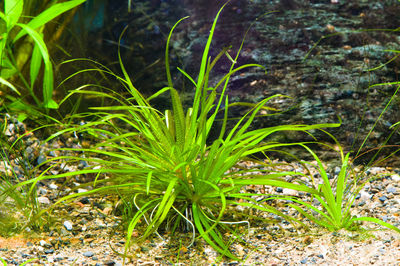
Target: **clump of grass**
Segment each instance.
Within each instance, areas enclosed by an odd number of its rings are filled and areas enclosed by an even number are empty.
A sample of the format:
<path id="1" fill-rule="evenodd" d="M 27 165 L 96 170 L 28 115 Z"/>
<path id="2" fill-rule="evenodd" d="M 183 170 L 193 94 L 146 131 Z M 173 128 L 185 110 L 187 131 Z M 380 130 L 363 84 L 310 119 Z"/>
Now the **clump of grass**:
<path id="1" fill-rule="evenodd" d="M 341 169 L 335 180 L 330 181 L 323 163 L 308 143 L 280 143 L 267 141 L 271 135 L 283 131 L 309 132 L 327 127 L 337 127 L 341 124 L 291 125 L 280 125 L 266 128 L 250 129 L 252 123 L 262 110 L 274 111 L 266 105 L 272 100 L 283 95 L 274 95 L 254 104 L 246 104 L 251 108 L 228 130 L 228 111 L 231 106 L 227 92 L 230 76 L 248 67 L 265 68 L 257 64 L 249 64 L 236 67 L 242 45 L 234 57 L 228 56 L 231 61 L 230 71 L 213 86 L 209 82 L 212 69 L 228 50 L 224 50 L 213 59 L 209 57 L 212 39 L 218 18 L 226 3 L 219 11 L 213 23 L 203 54 L 196 80 L 182 69 L 178 69 L 191 83 L 195 90 L 192 107 L 184 109 L 179 91 L 174 86 L 169 68 L 169 43 L 173 30 L 183 19 L 174 24 L 167 41 L 166 54 L 166 74 L 169 85 L 147 98 L 135 88 L 124 67 L 121 56 L 119 60 L 123 77 L 118 76 L 105 66 L 97 63 L 98 68 L 82 70 L 74 75 L 89 71 L 96 71 L 117 78 L 130 94 L 128 98 L 112 90 L 96 85 L 88 84 L 74 90 L 65 99 L 75 94 L 101 97 L 116 102 L 114 106 L 92 108 L 93 112 L 73 115 L 66 128 L 52 135 L 47 141 L 66 133 L 81 134 L 96 141 L 90 148 L 63 149 L 64 151 L 77 152 L 85 156 L 60 156 L 51 160 L 60 163 L 76 164 L 84 159 L 89 163 L 88 167 L 77 171 L 52 175 L 48 174 L 54 164 L 34 179 L 23 182 L 17 186 L 30 186 L 31 191 L 40 180 L 69 177 L 75 175 L 95 174 L 94 180 L 81 186 L 92 187 L 86 192 L 69 194 L 58 200 L 55 205 L 86 195 L 117 195 L 123 204 L 126 233 L 125 257 L 132 241 L 143 241 L 161 228 L 169 231 L 186 230 L 193 232 L 189 244 L 189 248 L 197 238 L 202 238 L 223 256 L 239 260 L 229 249 L 230 243 L 241 238 L 240 234 L 231 228 L 236 224 L 244 224 L 250 222 L 227 219 L 237 206 L 269 212 L 291 221 L 302 222 L 285 214 L 267 203 L 272 199 L 282 199 L 290 201 L 289 205 L 314 223 L 333 231 L 344 228 L 350 230 L 359 229 L 359 221 L 373 222 L 400 232 L 396 227 L 373 217 L 355 217 L 350 213 L 356 196 L 365 183 L 359 183 L 350 166 L 350 155 L 346 154 L 333 136 L 326 132 L 334 141 L 339 150 Z M 320 175 L 322 183 L 316 182 L 312 176 L 292 171 L 272 171 L 267 169 L 253 169 L 240 167 L 238 163 L 248 160 L 255 161 L 266 167 L 270 163 L 255 159 L 255 155 L 264 154 L 271 150 L 275 151 L 292 145 L 300 145 L 313 157 L 316 163 L 305 162 L 298 159 L 305 166 L 316 169 Z M 312 200 L 242 191 L 243 187 L 248 185 L 263 185 L 287 188 L 305 192 L 318 201 L 321 207 L 316 207 Z M 152 105 L 153 100 L 166 92 L 171 96 L 172 109 L 161 112 Z M 223 114 L 220 133 L 212 141 L 209 136 L 219 113 Z M 143 233 L 136 239 L 132 238 L 133 233 L 140 225 L 144 226 Z M 73 119 L 87 121 L 78 125 L 69 125 Z M 254 199 L 260 196 L 266 197 L 262 203 Z M 225 232 L 230 233 L 233 237 L 227 238 Z M 295 177 L 290 183 L 287 177 Z M 308 177 L 311 182 L 303 182 Z M 335 147 L 326 145 L 330 150 Z M 92 91 L 91 87 L 100 89 Z"/>
<path id="2" fill-rule="evenodd" d="M 121 57 L 119 60 L 124 77 L 119 77 L 100 64 L 96 71 L 111 75 L 120 80 L 130 94 L 128 99 L 111 90 L 97 91 L 88 89 L 91 85 L 84 85 L 69 94 L 83 94 L 102 97 L 114 100 L 118 104 L 114 106 L 92 108 L 95 112 L 74 115 L 76 119 L 93 117 L 97 118 L 82 125 L 71 126 L 52 135 L 48 140 L 68 132 L 74 132 L 95 138 L 96 142 L 91 148 L 63 149 L 70 151 L 83 152 L 90 167 L 75 172 L 50 175 L 45 171 L 35 179 L 21 184 L 34 186 L 38 182 L 42 180 L 92 173 L 96 175 L 94 181 L 87 184 L 93 187 L 90 191 L 68 195 L 60 199 L 56 204 L 89 194 L 99 195 L 106 194 L 114 194 L 120 197 L 131 215 L 126 225 L 127 230 L 125 256 L 132 241 L 142 241 L 157 231 L 160 227 L 167 228 L 173 232 L 181 228 L 182 223 L 193 232 L 189 247 L 198 238 L 202 238 L 216 250 L 222 254 L 233 259 L 240 259 L 229 251 L 229 244 L 232 240 L 225 237 L 223 232 L 230 231 L 236 238 L 240 238 L 229 226 L 239 221 L 225 221 L 224 217 L 235 206 L 243 206 L 269 212 L 292 219 L 269 205 L 260 205 L 253 199 L 258 193 L 239 193 L 242 187 L 248 185 L 270 185 L 290 188 L 315 194 L 320 192 L 301 183 L 286 181 L 285 177 L 295 173 L 287 172 L 271 172 L 235 167 L 239 162 L 250 159 L 253 155 L 266 152 L 271 149 L 278 149 L 286 144 L 266 141 L 270 135 L 284 131 L 306 132 L 324 127 L 336 127 L 340 124 L 294 125 L 282 125 L 250 130 L 250 126 L 261 110 L 272 111 L 265 106 L 272 100 L 283 95 L 274 95 L 263 100 L 256 104 L 247 104 L 251 109 L 238 120 L 231 130 L 227 130 L 229 103 L 227 92 L 230 77 L 240 70 L 251 67 L 265 68 L 257 64 L 248 64 L 235 67 L 243 42 L 231 64 L 229 72 L 212 87 L 209 81 L 211 71 L 220 58 L 227 53 L 225 49 L 212 60 L 209 55 L 213 35 L 219 15 L 226 3 L 219 11 L 212 25 L 204 51 L 196 80 L 183 70 L 178 69 L 193 85 L 195 92 L 192 106 L 185 110 L 182 105 L 180 94 L 174 86 L 169 68 L 169 43 L 173 30 L 183 19 L 177 22 L 172 29 L 168 38 L 166 50 L 166 71 L 168 86 L 147 98 L 135 88 L 123 65 Z M 151 101 L 165 93 L 171 94 L 172 110 L 167 110 L 163 113 L 153 107 Z M 223 112 L 222 126 L 217 138 L 210 141 L 209 136 L 219 112 Z M 56 160 L 73 164 L 83 159 L 78 156 L 59 156 Z M 138 225 L 144 223 L 145 227 L 139 239 L 132 239 L 132 233 Z"/>
<path id="3" fill-rule="evenodd" d="M 290 201 L 289 206 L 295 209 L 305 217 L 312 222 L 331 231 L 337 231 L 341 229 L 352 230 L 363 230 L 360 222 L 372 222 L 393 230 L 400 233 L 400 229 L 380 219 L 373 217 L 361 217 L 353 215 L 354 203 L 358 194 L 370 180 L 377 177 L 372 176 L 364 180 L 364 173 L 369 167 L 358 173 L 353 170 L 350 158 L 350 153 L 344 154 L 342 147 L 337 142 L 335 146 L 339 153 L 341 161 L 340 172 L 330 181 L 326 171 L 326 167 L 316 153 L 304 144 L 299 144 L 309 152 L 315 160 L 315 163 L 307 162 L 303 162 L 305 166 L 316 169 L 321 179 L 319 183 L 310 174 L 309 177 L 319 193 L 312 193 L 309 201 L 295 197 L 285 198 Z M 320 204 L 315 205 L 314 199 Z M 329 148 L 336 149 L 330 145 Z"/>

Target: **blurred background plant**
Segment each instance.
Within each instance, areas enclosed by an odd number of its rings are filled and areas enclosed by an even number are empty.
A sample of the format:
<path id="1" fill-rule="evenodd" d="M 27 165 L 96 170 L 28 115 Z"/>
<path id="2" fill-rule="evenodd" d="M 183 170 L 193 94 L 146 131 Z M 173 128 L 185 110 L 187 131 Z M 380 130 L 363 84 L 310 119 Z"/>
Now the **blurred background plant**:
<path id="1" fill-rule="evenodd" d="M 27 148 L 27 143 L 31 137 L 31 133 L 26 131 L 24 124 L 7 115 L 1 121 L 0 125 L 1 129 L 0 134 L 0 236 L 10 236 L 24 231 L 26 232 L 37 231 L 48 225 L 47 215 L 38 215 L 42 209 L 38 200 L 37 187 L 19 186 L 20 182 L 35 178 L 38 174 L 38 168 L 35 167 L 38 163 L 31 147 Z"/>
<path id="2" fill-rule="evenodd" d="M 0 15 L 0 74 L 1 110 L 5 110 L 17 113 L 21 122 L 28 116 L 39 117 L 41 112 L 48 114 L 50 109 L 57 109 L 58 105 L 53 98 L 54 79 L 53 66 L 50 56 L 48 46 L 59 38 L 66 26 L 73 19 L 74 11 L 64 16 L 59 16 L 85 2 L 85 0 L 75 0 L 60 2 L 47 0 L 43 1 L 19 0 L 5 0 L 0 5 L 1 10 Z M 42 84 L 38 84 L 42 79 Z"/>

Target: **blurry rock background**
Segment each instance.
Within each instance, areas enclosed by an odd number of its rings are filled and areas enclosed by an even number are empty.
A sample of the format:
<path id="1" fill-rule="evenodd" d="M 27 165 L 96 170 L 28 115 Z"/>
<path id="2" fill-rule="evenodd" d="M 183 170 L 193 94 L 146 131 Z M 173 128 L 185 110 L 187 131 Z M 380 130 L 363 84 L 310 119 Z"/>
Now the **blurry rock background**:
<path id="1" fill-rule="evenodd" d="M 400 62 L 395 53 L 387 50 L 400 50 L 399 32 L 393 30 L 400 26 L 400 3 L 394 0 L 380 1 L 308 0 L 232 0 L 221 15 L 212 45 L 214 49 L 210 56 L 216 56 L 223 47 L 231 45 L 230 55 L 234 56 L 248 27 L 254 22 L 250 30 L 237 65 L 257 63 L 267 67 L 268 74 L 259 69 L 250 69 L 230 79 L 230 102 L 243 101 L 256 102 L 268 96 L 279 93 L 293 97 L 274 101 L 271 106 L 288 111 L 280 115 L 259 118 L 253 127 L 269 126 L 285 123 L 326 123 L 343 121 L 342 127 L 330 130 L 349 150 L 355 141 L 354 149 L 360 144 L 398 86 L 370 86 L 378 83 L 397 82 Z M 99 61 L 120 74 L 117 59 L 118 39 L 123 29 L 128 27 L 121 41 L 121 57 L 137 88 L 143 92 L 150 94 L 166 85 L 164 62 L 165 44 L 169 31 L 177 20 L 186 15 L 191 16 L 177 27 L 173 36 L 171 58 L 173 71 L 176 75 L 176 87 L 186 93 L 188 105 L 193 90 L 188 81 L 183 79 L 175 67 L 180 66 L 195 78 L 213 18 L 224 1 L 196 0 L 132 0 L 130 8 L 127 0 L 89 0 L 77 16 L 72 31 L 74 37 L 66 37 L 66 49 L 74 57 L 84 56 Z M 368 142 L 369 147 L 374 147 L 393 131 L 390 126 L 400 120 L 399 101 L 397 96 L 376 127 Z M 228 70 L 230 61 L 224 57 L 213 72 L 212 79 L 215 83 Z M 285 136 L 277 136 L 277 140 L 301 140 L 305 138 L 292 133 Z M 399 138 L 396 132 L 389 143 L 397 145 Z M 233 110 L 233 116 L 243 114 L 244 110 L 238 108 Z M 157 103 L 161 109 L 168 107 L 167 101 Z M 368 70 L 386 64 L 373 72 Z M 324 134 L 317 133 L 318 137 L 325 139 Z"/>

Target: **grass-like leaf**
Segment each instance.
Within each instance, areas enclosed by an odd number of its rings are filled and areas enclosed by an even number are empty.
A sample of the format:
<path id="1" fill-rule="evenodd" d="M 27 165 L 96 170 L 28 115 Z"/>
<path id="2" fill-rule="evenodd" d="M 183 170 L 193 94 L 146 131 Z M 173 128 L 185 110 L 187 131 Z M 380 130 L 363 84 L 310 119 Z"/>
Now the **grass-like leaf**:
<path id="1" fill-rule="evenodd" d="M 72 125 L 52 135 L 49 140 L 70 131 L 94 139 L 96 144 L 90 148 L 62 149 L 66 151 L 77 151 L 85 154 L 85 160 L 90 164 L 89 168 L 70 173 L 51 175 L 46 171 L 38 177 L 23 184 L 32 186 L 38 181 L 48 178 L 59 178 L 88 173 L 97 174 L 94 181 L 87 183 L 94 188 L 88 192 L 68 195 L 60 199 L 57 203 L 87 194 L 101 195 L 105 193 L 117 195 L 132 208 L 124 213 L 131 213 L 131 217 L 126 217 L 127 238 L 125 254 L 127 254 L 132 237 L 132 232 L 141 224 L 146 226 L 143 233 L 136 241 L 142 241 L 161 227 L 179 229 L 182 223 L 195 226 L 198 237 L 202 238 L 220 253 L 233 259 L 240 259 L 230 252 L 229 243 L 222 232 L 229 229 L 229 224 L 236 221 L 225 221 L 227 212 L 235 206 L 253 207 L 258 210 L 266 211 L 290 219 L 278 210 L 268 205 L 262 206 L 252 200 L 252 193 L 245 196 L 240 191 L 245 184 L 283 186 L 319 195 L 320 191 L 300 183 L 289 183 L 285 178 L 295 173 L 267 173 L 263 171 L 256 173 L 251 169 L 241 169 L 237 164 L 256 154 L 278 149 L 288 144 L 268 142 L 268 137 L 276 132 L 292 130 L 306 132 L 324 127 L 336 127 L 340 124 L 296 125 L 286 125 L 250 130 L 250 126 L 261 110 L 265 110 L 269 101 L 281 95 L 269 97 L 250 107 L 249 111 L 234 124 L 232 129 L 227 129 L 229 104 L 228 85 L 230 77 L 238 71 L 250 67 L 259 67 L 263 72 L 265 67 L 255 64 L 236 66 L 242 45 L 232 60 L 230 70 L 214 87 L 209 87 L 210 72 L 220 57 L 227 55 L 224 49 L 214 60 L 209 57 L 211 44 L 218 17 L 226 3 L 219 11 L 213 23 L 201 61 L 197 80 L 181 69 L 181 73 L 193 83 L 195 90 L 192 107 L 184 110 L 179 91 L 172 82 L 167 56 L 166 61 L 168 87 L 164 88 L 147 98 L 134 86 L 119 56 L 123 77 L 119 77 L 98 63 L 98 71 L 106 75 L 111 75 L 119 80 L 130 94 L 129 98 L 123 97 L 117 93 L 110 94 L 99 91 L 90 91 L 86 85 L 73 91 L 67 97 L 76 94 L 96 95 L 116 102 L 115 106 L 93 108 L 92 113 L 75 115 L 76 119 L 89 116 L 97 118 L 82 125 Z M 163 113 L 152 106 L 151 101 L 167 92 L 170 92 L 172 108 Z M 222 129 L 217 139 L 210 139 L 209 133 L 214 126 L 218 113 L 223 110 Z M 61 156 L 51 161 L 74 164 L 83 159 L 78 156 Z M 166 43 L 169 44 L 172 33 L 172 29 Z M 166 55 L 170 48 L 166 46 Z M 174 30 L 181 20 L 173 27 Z"/>

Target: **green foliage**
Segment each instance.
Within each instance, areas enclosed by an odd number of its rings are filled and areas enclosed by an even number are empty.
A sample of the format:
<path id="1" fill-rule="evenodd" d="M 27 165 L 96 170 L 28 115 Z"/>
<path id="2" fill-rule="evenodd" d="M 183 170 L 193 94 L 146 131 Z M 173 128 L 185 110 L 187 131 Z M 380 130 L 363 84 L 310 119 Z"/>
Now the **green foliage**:
<path id="1" fill-rule="evenodd" d="M 322 161 L 307 143 L 285 143 L 267 142 L 270 135 L 284 131 L 296 131 L 311 135 L 310 131 L 328 127 L 337 127 L 341 124 L 293 125 L 282 125 L 265 128 L 251 129 L 250 125 L 262 110 L 272 111 L 266 106 L 269 102 L 283 95 L 274 95 L 255 104 L 242 104 L 251 108 L 228 130 L 228 110 L 238 103 L 229 103 L 228 83 L 231 76 L 241 70 L 251 67 L 265 69 L 257 64 L 236 65 L 242 45 L 234 57 L 228 56 L 231 62 L 230 70 L 213 87 L 209 82 L 212 70 L 222 56 L 227 55 L 227 50 L 223 50 L 213 60 L 209 55 L 213 36 L 219 15 L 226 3 L 219 11 L 212 25 L 197 75 L 197 80 L 183 70 L 178 69 L 192 84 L 195 90 L 192 107 L 184 109 L 180 94 L 173 83 L 169 68 L 169 44 L 174 29 L 185 17 L 174 25 L 167 40 L 165 55 L 168 86 L 147 98 L 135 88 L 124 66 L 120 55 L 118 59 L 124 76 L 118 76 L 105 66 L 97 63 L 97 68 L 82 70 L 71 76 L 95 70 L 103 75 L 109 75 L 119 80 L 129 93 L 128 98 L 110 89 L 91 84 L 84 85 L 72 91 L 61 103 L 73 95 L 82 95 L 100 97 L 115 102 L 112 106 L 92 108 L 93 112 L 77 114 L 68 119 L 66 128 L 51 135 L 46 142 L 67 133 L 76 133 L 95 140 L 93 146 L 86 148 L 64 148 L 65 154 L 84 154 L 83 158 L 79 155 L 63 155 L 44 163 L 51 165 L 37 177 L 20 183 L 12 188 L 29 187 L 29 191 L 34 191 L 37 183 L 47 179 L 68 178 L 75 175 L 95 175 L 94 180 L 75 188 L 91 187 L 90 191 L 70 194 L 58 200 L 55 205 L 86 195 L 116 195 L 124 205 L 125 223 L 127 231 L 125 251 L 126 256 L 132 241 L 142 241 L 163 227 L 173 232 L 184 227 L 192 230 L 191 246 L 196 238 L 202 238 L 222 255 L 240 260 L 228 249 L 233 240 L 240 240 L 240 235 L 229 225 L 249 222 L 232 220 L 230 214 L 235 213 L 237 206 L 269 212 L 291 221 L 302 222 L 281 212 L 267 203 L 271 200 L 290 200 L 289 205 L 314 223 L 333 231 L 343 228 L 350 230 L 356 229 L 360 221 L 374 222 L 400 232 L 398 228 L 373 217 L 355 217 L 351 215 L 351 208 L 356 196 L 365 183 L 359 183 L 359 178 L 352 172 L 349 161 L 349 154 L 345 154 L 331 134 L 338 148 L 342 164 L 340 173 L 331 184 Z M 306 166 L 315 168 L 320 174 L 322 183 L 318 184 L 312 176 L 296 172 L 271 171 L 269 165 L 255 156 L 298 144 L 311 154 L 317 163 L 301 162 Z M 248 185 L 262 185 L 287 188 L 308 193 L 313 197 L 311 201 L 297 198 L 247 192 L 243 193 L 242 188 Z M 75 165 L 83 159 L 90 164 L 87 168 L 66 173 L 50 174 L 50 170 L 58 164 L 68 164 Z M 171 98 L 172 110 L 158 111 L 150 102 L 168 92 Z M 211 140 L 209 136 L 221 112 L 221 129 L 216 139 Z M 250 160 L 264 167 L 255 169 L 241 167 L 238 163 Z M 144 229 L 139 239 L 132 239 L 133 231 L 138 228 Z M 87 121 L 78 125 L 70 125 L 74 119 Z M 265 196 L 264 202 L 257 202 L 255 197 Z M 320 208 L 314 206 L 313 198 L 319 202 Z M 227 239 L 224 232 L 229 232 L 233 237 Z M 296 177 L 290 183 L 288 177 Z M 311 182 L 303 182 L 307 177 Z"/>
<path id="2" fill-rule="evenodd" d="M 75 0 L 59 3 L 53 2 L 41 13 L 25 23 L 23 22 L 29 14 L 29 10 L 25 10 L 24 0 L 4 0 L 4 11 L 0 13 L 0 86 L 1 90 L 9 89 L 17 95 L 15 96 L 6 91 L 5 94 L 7 109 L 16 110 L 20 115 L 20 121 L 26 117 L 26 113 L 39 114 L 35 109 L 44 110 L 54 109 L 58 108 L 58 104 L 53 100 L 53 79 L 54 81 L 53 67 L 46 44 L 43 37 L 43 30 L 45 25 L 56 17 L 73 8 L 83 3 L 86 0 Z M 35 83 L 39 78 L 39 73 L 44 63 L 42 90 L 42 99 L 34 92 Z M 29 79 L 23 75 L 22 69 L 28 60 L 30 57 L 30 66 Z M 18 77 L 23 83 L 23 92 L 12 82 Z M 34 105 L 31 105 L 27 99 L 28 96 L 34 100 Z M 32 7 L 28 0 L 28 7 Z"/>
<path id="3" fill-rule="evenodd" d="M 92 173 L 96 174 L 95 180 L 87 185 L 94 186 L 91 191 L 64 196 L 56 204 L 89 194 L 116 194 L 136 211 L 127 223 L 126 253 L 128 251 L 133 230 L 143 221 L 147 224 L 138 242 L 145 239 L 162 227 L 168 227 L 175 231 L 184 224 L 193 230 L 192 244 L 196 235 L 202 238 L 220 253 L 234 259 L 238 259 L 229 250 L 229 242 L 224 237 L 223 232 L 229 230 L 229 225 L 238 221 L 223 221 L 228 211 L 234 211 L 234 206 L 250 207 L 269 212 L 291 219 L 273 207 L 258 204 L 253 197 L 256 193 L 239 193 L 242 187 L 248 185 L 263 185 L 284 186 L 301 191 L 318 194 L 317 190 L 300 183 L 286 181 L 285 177 L 294 173 L 286 172 L 270 173 L 264 170 L 258 171 L 238 167 L 238 163 L 254 155 L 284 146 L 285 144 L 264 141 L 273 133 L 289 130 L 303 132 L 324 127 L 336 127 L 340 124 L 296 125 L 284 125 L 250 130 L 250 126 L 259 113 L 269 101 L 282 95 L 271 96 L 254 105 L 244 116 L 240 118 L 231 130 L 227 130 L 229 99 L 227 94 L 228 82 L 231 76 L 238 71 L 250 67 L 264 68 L 257 64 L 249 64 L 235 67 L 241 47 L 234 58 L 229 72 L 212 88 L 209 83 L 209 77 L 212 69 L 217 62 L 227 51 L 223 50 L 213 61 L 209 56 L 209 51 L 221 7 L 214 21 L 204 50 L 197 81 L 184 71 L 180 70 L 193 84 L 195 91 L 192 107 L 184 110 L 178 91 L 174 87 L 169 68 L 169 42 L 173 31 L 180 21 L 172 29 L 167 42 L 166 55 L 166 72 L 169 85 L 146 99 L 133 85 L 123 65 L 121 57 L 119 59 L 124 77 L 116 76 L 107 68 L 99 64 L 97 71 L 110 74 L 121 81 L 130 94 L 130 98 L 125 98 L 110 90 L 106 92 L 88 90 L 89 85 L 73 90 L 71 94 L 84 94 L 108 98 L 118 102 L 116 106 L 92 108 L 98 112 L 75 115 L 76 120 L 94 115 L 97 119 L 82 125 L 72 126 L 53 134 L 48 140 L 68 132 L 75 132 L 96 139 L 96 145 L 87 149 L 64 149 L 64 150 L 84 152 L 86 160 L 90 163 L 91 167 L 71 173 L 47 175 L 46 171 L 35 179 L 19 184 L 35 186 L 40 180 Z M 164 93 L 170 93 L 173 110 L 167 110 L 164 114 L 152 107 L 150 102 Z M 220 111 L 223 111 L 222 128 L 218 137 L 209 144 L 209 135 Z M 83 159 L 76 156 L 62 156 L 55 160 L 73 164 Z"/>
<path id="4" fill-rule="evenodd" d="M 303 162 L 303 164 L 315 169 L 318 173 L 322 181 L 319 185 L 310 173 L 309 178 L 313 187 L 317 188 L 318 193 L 311 193 L 311 201 L 308 201 L 294 197 L 289 197 L 284 199 L 294 202 L 288 204 L 312 222 L 331 231 L 337 231 L 341 229 L 354 230 L 360 229 L 360 221 L 372 222 L 396 231 L 400 233 L 400 229 L 377 218 L 371 217 L 358 217 L 351 214 L 352 207 L 358 194 L 369 180 L 375 177 L 371 177 L 367 180 L 362 180 L 365 170 L 361 173 L 357 173 L 351 169 L 351 163 L 349 158 L 350 154 L 344 154 L 340 145 L 336 141 L 336 147 L 338 147 L 341 160 L 341 166 L 339 174 L 335 178 L 330 181 L 323 163 L 313 150 L 303 144 L 299 144 L 307 150 L 313 157 L 316 163 L 307 162 Z M 316 207 L 314 199 L 318 201 L 320 207 Z M 334 147 L 328 146 L 330 149 L 334 150 Z"/>
<path id="5" fill-rule="evenodd" d="M 297 210 L 311 221 L 318 225 L 326 228 L 332 231 L 336 231 L 343 228 L 349 230 L 359 229 L 359 222 L 364 221 L 375 223 L 396 231 L 400 233 L 400 229 L 379 219 L 372 217 L 357 217 L 351 215 L 351 209 L 357 195 L 369 180 L 375 177 L 362 181 L 362 177 L 367 169 L 372 166 L 380 163 L 399 152 L 398 146 L 391 154 L 380 160 L 376 160 L 390 139 L 400 126 L 400 122 L 393 124 L 390 128 L 394 130 L 376 148 L 366 152 L 362 152 L 368 140 L 385 113 L 396 98 L 400 88 L 400 81 L 386 82 L 369 85 L 366 90 L 370 92 L 372 88 L 397 85 L 393 94 L 385 100 L 387 101 L 380 114 L 368 132 L 364 139 L 358 140 L 358 135 L 363 125 L 364 116 L 367 110 L 365 107 L 351 150 L 355 146 L 356 142 L 360 141 L 361 143 L 356 151 L 354 151 L 354 157 L 357 158 L 373 150 L 377 150 L 361 173 L 355 173 L 351 168 L 350 157 L 350 153 L 345 155 L 342 148 L 335 138 L 331 136 L 339 150 L 341 165 L 341 170 L 338 176 L 331 182 L 328 180 L 326 171 L 322 162 L 315 152 L 303 144 L 299 144 L 308 151 L 317 163 L 313 165 L 308 162 L 303 162 L 317 170 L 322 179 L 322 184 L 317 188 L 321 195 L 312 195 L 320 204 L 321 208 L 316 208 L 315 204 L 294 198 L 288 199 L 301 205 L 288 204 Z M 397 54 L 389 60 L 375 67 L 368 69 L 367 72 L 375 71 L 386 66 L 393 61 L 399 56 L 400 51 L 394 50 L 384 50 L 387 52 Z M 323 39 L 346 33 L 347 32 L 336 32 L 321 37 L 305 56 L 304 60 L 306 60 L 314 49 L 318 46 Z M 395 32 L 399 29 L 362 29 L 349 32 L 361 32 L 376 31 Z"/>

